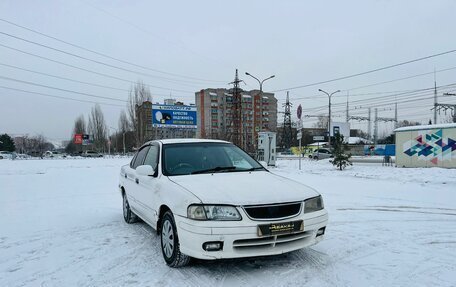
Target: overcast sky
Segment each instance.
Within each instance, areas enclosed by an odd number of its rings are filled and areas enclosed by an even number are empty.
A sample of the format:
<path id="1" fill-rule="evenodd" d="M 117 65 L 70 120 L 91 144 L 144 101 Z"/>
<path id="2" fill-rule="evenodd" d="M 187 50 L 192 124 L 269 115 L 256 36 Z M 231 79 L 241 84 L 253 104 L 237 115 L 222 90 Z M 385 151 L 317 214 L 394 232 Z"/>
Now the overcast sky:
<path id="1" fill-rule="evenodd" d="M 151 86 L 154 103 L 171 96 L 187 103 L 194 103 L 194 92 L 204 88 L 229 87 L 237 67 L 244 82 L 243 89 L 258 88 L 258 83 L 244 75 L 246 71 L 260 78 L 277 75 L 264 84 L 264 91 L 275 91 L 341 77 L 446 51 L 456 49 L 455 22 L 456 1 L 232 1 L 138 1 L 114 0 L 104 1 L 86 0 L 36 1 L 2 0 L 0 4 L 0 19 L 8 21 L 109 56 L 145 67 L 133 66 L 70 46 L 0 20 L 0 44 L 8 47 L 0 46 L 0 86 L 89 102 L 80 102 L 0 88 L 0 133 L 23 134 L 34 135 L 40 133 L 51 139 L 62 140 L 70 138 L 74 120 L 80 114 L 87 116 L 95 101 L 100 103 L 109 126 L 116 128 L 119 114 L 122 109 L 132 82 L 140 80 Z M 349 92 L 351 114 L 367 116 L 367 107 L 375 104 L 381 117 L 393 117 L 394 99 L 399 102 L 399 118 L 427 122 L 432 116 L 432 90 L 434 83 L 433 71 L 436 70 L 437 86 L 447 86 L 439 89 L 439 94 L 455 91 L 456 75 L 456 52 L 446 55 L 354 78 L 289 91 L 295 109 L 301 103 L 305 114 L 316 115 L 325 113 L 328 99 L 317 92 L 319 88 L 329 91 L 344 90 L 334 97 L 334 121 L 345 120 L 345 103 Z M 111 67 L 29 43 L 14 37 L 18 37 L 83 57 L 105 63 Z M 99 87 L 35 73 L 29 71 L 42 73 L 103 86 Z M 17 49 L 82 69 L 67 66 L 10 49 Z M 364 86 L 426 73 L 426 75 L 355 89 Z M 439 97 L 441 102 L 456 103 L 456 97 Z M 286 91 L 276 92 L 280 105 L 285 100 Z M 393 124 L 383 124 L 379 127 L 383 133 L 391 130 Z M 353 122 L 352 128 L 365 128 L 366 124 Z M 39 86 L 35 84 L 77 92 L 73 93 Z M 313 118 L 305 119 L 305 126 L 311 126 Z M 422 90 L 411 95 L 410 90 Z M 88 94 L 106 98 L 97 98 L 82 94 Z M 446 118 L 442 113 L 440 122 Z"/>

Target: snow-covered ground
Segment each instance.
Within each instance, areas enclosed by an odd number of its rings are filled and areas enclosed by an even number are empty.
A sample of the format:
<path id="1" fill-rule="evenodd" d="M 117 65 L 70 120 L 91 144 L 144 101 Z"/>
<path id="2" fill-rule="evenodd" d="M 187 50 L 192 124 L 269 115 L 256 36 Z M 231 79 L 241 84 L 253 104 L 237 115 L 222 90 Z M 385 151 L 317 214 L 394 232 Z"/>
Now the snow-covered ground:
<path id="1" fill-rule="evenodd" d="M 97 159 L 0 161 L 0 286 L 241 286 L 445 286 L 456 286 L 456 170 L 434 169 L 402 169 L 378 165 L 358 164 L 341 172 L 336 170 L 326 161 L 302 161 L 302 171 L 297 170 L 298 160 L 280 160 L 272 171 L 317 188 L 323 195 L 330 217 L 325 240 L 313 247 L 280 256 L 224 261 L 199 261 L 188 267 L 179 269 L 168 268 L 163 261 L 159 245 L 159 238 L 152 229 L 143 223 L 129 225 L 123 222 L 120 196 L 117 190 L 118 173 L 121 165 L 129 162 L 127 158 Z"/>

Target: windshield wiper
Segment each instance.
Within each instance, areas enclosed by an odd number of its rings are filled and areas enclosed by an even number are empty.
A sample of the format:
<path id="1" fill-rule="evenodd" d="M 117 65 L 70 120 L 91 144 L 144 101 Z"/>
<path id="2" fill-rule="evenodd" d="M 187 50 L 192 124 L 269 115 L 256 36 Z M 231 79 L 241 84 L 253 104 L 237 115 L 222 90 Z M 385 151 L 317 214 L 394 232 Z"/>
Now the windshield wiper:
<path id="1" fill-rule="evenodd" d="M 252 168 L 244 170 L 242 171 L 250 171 L 261 170 L 265 170 L 265 168 L 263 167 L 252 167 Z"/>
<path id="2" fill-rule="evenodd" d="M 233 170 L 237 168 L 234 166 L 228 166 L 224 167 L 218 166 L 217 167 L 209 169 L 194 171 L 190 174 L 194 174 L 209 173 L 223 171 Z"/>

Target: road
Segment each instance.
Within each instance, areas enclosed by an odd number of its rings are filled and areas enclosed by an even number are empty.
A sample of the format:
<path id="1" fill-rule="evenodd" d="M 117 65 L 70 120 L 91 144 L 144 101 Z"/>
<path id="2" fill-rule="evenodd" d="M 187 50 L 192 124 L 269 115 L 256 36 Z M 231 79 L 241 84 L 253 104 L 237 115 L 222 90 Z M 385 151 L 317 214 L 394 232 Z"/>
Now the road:
<path id="1" fill-rule="evenodd" d="M 0 286 L 266 286 L 420 286 L 454 286 L 456 281 L 456 205 L 455 182 L 444 178 L 454 176 L 454 171 L 440 170 L 403 170 L 387 167 L 356 166 L 340 173 L 323 162 L 307 162 L 300 173 L 296 168 L 297 161 L 279 161 L 279 167 L 272 171 L 315 187 L 323 194 L 330 216 L 325 240 L 316 246 L 280 256 L 220 261 L 196 261 L 189 267 L 178 269 L 167 268 L 162 258 L 158 237 L 152 229 L 143 223 L 129 225 L 123 222 L 120 196 L 117 191 L 117 178 L 120 166 L 129 160 L 128 159 L 110 159 L 0 161 Z M 430 173 L 428 183 L 421 174 Z"/>

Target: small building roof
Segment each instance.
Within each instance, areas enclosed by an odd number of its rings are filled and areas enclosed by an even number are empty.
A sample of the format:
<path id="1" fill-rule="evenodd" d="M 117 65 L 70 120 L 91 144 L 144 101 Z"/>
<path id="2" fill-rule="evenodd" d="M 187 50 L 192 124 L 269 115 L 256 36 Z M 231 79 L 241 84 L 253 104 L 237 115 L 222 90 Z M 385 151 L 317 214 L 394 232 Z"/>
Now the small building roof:
<path id="1" fill-rule="evenodd" d="M 448 124 L 444 124 L 426 125 L 410 126 L 398 128 L 394 130 L 394 132 L 413 131 L 420 130 L 439 129 L 452 128 L 456 128 L 456 123 L 446 123 Z"/>

